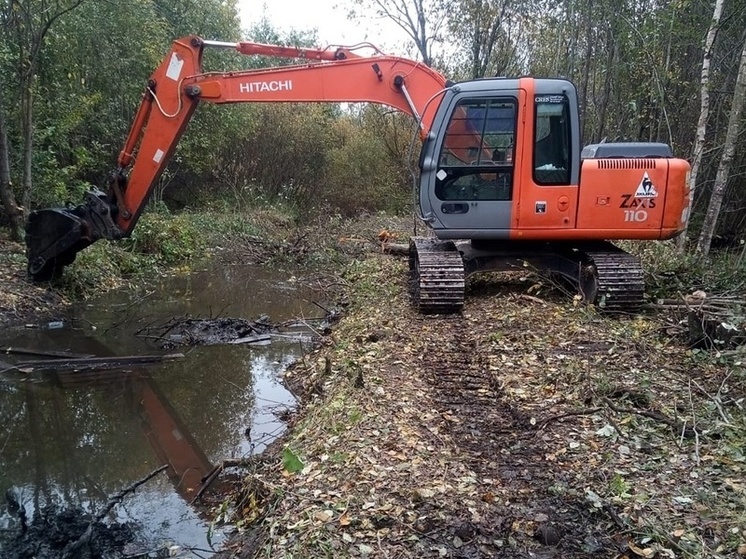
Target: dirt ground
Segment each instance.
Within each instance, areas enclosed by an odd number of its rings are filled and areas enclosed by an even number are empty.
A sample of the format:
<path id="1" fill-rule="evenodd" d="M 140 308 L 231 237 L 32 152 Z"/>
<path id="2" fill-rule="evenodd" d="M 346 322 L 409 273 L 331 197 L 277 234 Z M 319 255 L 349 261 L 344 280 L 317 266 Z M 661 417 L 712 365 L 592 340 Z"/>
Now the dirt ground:
<path id="1" fill-rule="evenodd" d="M 42 321 L 67 306 L 67 302 L 58 292 L 49 289 L 45 286 L 32 284 L 28 279 L 26 273 L 25 247 L 20 243 L 13 242 L 3 235 L 0 239 L 0 327 L 32 321 Z"/>
<path id="2" fill-rule="evenodd" d="M 346 277 L 352 303 L 341 323 L 318 350 L 286 374 L 286 381 L 303 400 L 285 441 L 255 465 L 233 503 L 241 534 L 224 557 L 444 557 L 448 558 L 733 557 L 746 555 L 746 495 L 744 446 L 746 375 L 743 357 L 692 352 L 672 333 L 680 331 L 677 317 L 654 314 L 608 317 L 528 277 L 501 275 L 469 282 L 465 312 L 456 316 L 420 316 L 408 302 L 405 261 L 378 254 L 353 266 Z"/>

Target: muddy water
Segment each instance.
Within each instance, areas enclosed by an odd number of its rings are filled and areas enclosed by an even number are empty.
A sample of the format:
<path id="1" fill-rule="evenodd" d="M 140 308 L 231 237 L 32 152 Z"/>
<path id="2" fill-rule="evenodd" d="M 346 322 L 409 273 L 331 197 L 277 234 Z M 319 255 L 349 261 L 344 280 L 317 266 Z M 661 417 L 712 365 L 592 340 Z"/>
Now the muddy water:
<path id="1" fill-rule="evenodd" d="M 50 503 L 61 508 L 75 507 L 96 513 L 103 509 L 110 497 L 163 464 L 170 464 L 167 474 L 157 476 L 115 508 L 110 518 L 130 522 L 136 529 L 136 540 L 145 547 L 159 547 L 165 542 L 198 549 L 201 556 L 209 556 L 210 547 L 224 536 L 212 529 L 189 504 L 199 482 L 213 464 L 227 458 L 244 457 L 263 450 L 284 428 L 276 414 L 293 406 L 293 397 L 278 383 L 278 374 L 303 351 L 303 340 L 275 337 L 269 345 L 222 345 L 179 349 L 186 358 L 156 366 L 95 373 L 5 373 L 0 375 L 0 490 L 16 495 L 30 517 Z M 45 328 L 25 328 L 0 332 L 0 346 L 58 350 L 102 356 L 162 353 L 152 343 L 135 335 L 141 328 L 179 316 L 256 318 L 265 313 L 275 322 L 321 314 L 311 302 L 314 297 L 286 274 L 273 273 L 258 267 L 215 267 L 186 276 L 161 278 L 137 292 L 119 291 L 85 303 L 63 318 L 64 325 L 52 323 Z M 0 495 L 0 532 L 11 533 L 20 523 Z M 11 362 L 38 357 L 0 355 L 0 360 Z M 6 557 L 7 544 L 0 539 L 0 557 Z"/>

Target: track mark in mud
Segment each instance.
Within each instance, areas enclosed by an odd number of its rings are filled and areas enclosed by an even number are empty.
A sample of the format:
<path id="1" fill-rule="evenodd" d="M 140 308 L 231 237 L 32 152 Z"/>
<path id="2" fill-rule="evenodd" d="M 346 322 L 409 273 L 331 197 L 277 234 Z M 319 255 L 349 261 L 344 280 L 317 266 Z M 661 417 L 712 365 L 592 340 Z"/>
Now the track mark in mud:
<path id="1" fill-rule="evenodd" d="M 529 424 L 530 418 L 506 400 L 500 385 L 499 373 L 491 371 L 476 339 L 465 334 L 465 327 L 456 325 L 450 329 L 453 334 L 447 339 L 428 345 L 423 352 L 423 369 L 426 373 L 427 379 L 436 391 L 436 399 L 453 438 L 471 459 L 470 467 L 480 474 L 494 474 L 496 467 L 501 469 L 525 463 L 525 456 L 510 454 L 505 451 L 521 441 L 534 441 L 535 433 Z"/>
<path id="2" fill-rule="evenodd" d="M 496 370 L 487 357 L 487 351 L 463 317 L 442 318 L 439 330 L 449 332 L 425 343 L 422 352 L 422 370 L 426 380 L 434 391 L 434 399 L 447 430 L 455 444 L 461 449 L 464 462 L 482 479 L 492 480 L 500 490 L 499 494 L 485 493 L 482 498 L 487 510 L 480 525 L 471 524 L 471 529 L 481 541 L 502 542 L 512 541 L 527 549 L 536 548 L 541 544 L 540 557 L 589 557 L 612 550 L 613 544 L 598 524 L 599 517 L 593 518 L 581 497 L 570 498 L 554 495 L 551 489 L 567 475 L 560 464 L 545 461 L 545 456 L 552 451 L 527 413 L 503 391 L 501 377 L 507 370 Z M 488 548 L 483 545 L 475 546 L 463 557 L 515 557 L 516 546 Z M 455 525 L 446 528 L 451 534 L 464 528 Z"/>

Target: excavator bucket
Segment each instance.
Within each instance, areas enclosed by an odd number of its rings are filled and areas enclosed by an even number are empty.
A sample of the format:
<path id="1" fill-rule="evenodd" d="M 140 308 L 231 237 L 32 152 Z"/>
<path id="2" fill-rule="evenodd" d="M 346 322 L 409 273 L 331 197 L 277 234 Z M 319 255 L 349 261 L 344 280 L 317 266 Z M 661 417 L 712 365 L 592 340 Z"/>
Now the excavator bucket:
<path id="1" fill-rule="evenodd" d="M 29 276 L 35 281 L 47 281 L 59 276 L 63 268 L 73 262 L 78 252 L 93 242 L 90 237 L 90 227 L 83 217 L 75 214 L 75 209 L 71 210 L 63 208 L 51 208 L 37 211 L 30 214 L 26 227 L 26 240 Z"/>
<path id="2" fill-rule="evenodd" d="M 64 267 L 72 263 L 79 252 L 100 238 L 120 238 L 122 233 L 112 220 L 111 209 L 102 193 L 95 191 L 87 194 L 86 203 L 77 207 L 51 208 L 35 211 L 30 214 L 26 226 L 26 241 L 28 264 L 28 274 L 33 281 L 48 281 L 60 275 Z"/>

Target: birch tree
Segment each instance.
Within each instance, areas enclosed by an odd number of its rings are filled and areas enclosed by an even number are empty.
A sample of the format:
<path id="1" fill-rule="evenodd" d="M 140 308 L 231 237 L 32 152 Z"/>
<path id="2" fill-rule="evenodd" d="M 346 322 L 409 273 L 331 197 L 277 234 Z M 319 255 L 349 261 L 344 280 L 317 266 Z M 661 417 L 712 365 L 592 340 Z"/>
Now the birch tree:
<path id="1" fill-rule="evenodd" d="M 740 129 L 740 124 L 743 107 L 746 96 L 746 41 L 744 41 L 736 82 L 732 99 L 727 131 L 723 149 L 718 168 L 712 193 L 696 249 L 704 255 L 708 254 L 719 216 L 729 177 Z"/>
<path id="2" fill-rule="evenodd" d="M 695 140 L 692 152 L 690 182 L 690 187 L 692 191 L 692 200 L 695 191 L 697 179 L 702 162 L 710 105 L 710 70 L 714 44 L 720 26 L 720 22 L 724 4 L 724 0 L 715 0 L 715 4 L 712 18 L 705 41 L 703 59 L 700 80 L 700 112 L 696 132 Z M 675 242 L 680 251 L 685 250 L 688 225 Z"/>

